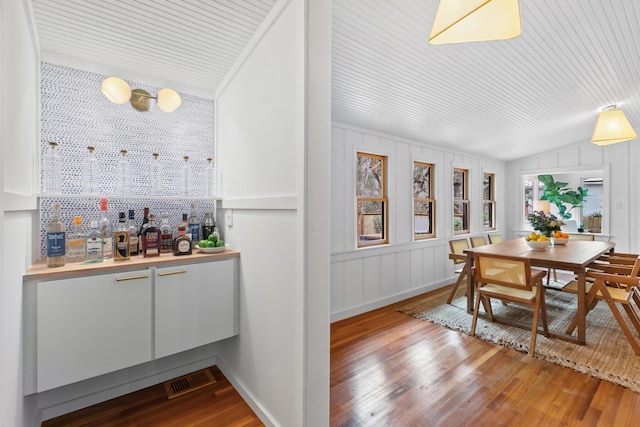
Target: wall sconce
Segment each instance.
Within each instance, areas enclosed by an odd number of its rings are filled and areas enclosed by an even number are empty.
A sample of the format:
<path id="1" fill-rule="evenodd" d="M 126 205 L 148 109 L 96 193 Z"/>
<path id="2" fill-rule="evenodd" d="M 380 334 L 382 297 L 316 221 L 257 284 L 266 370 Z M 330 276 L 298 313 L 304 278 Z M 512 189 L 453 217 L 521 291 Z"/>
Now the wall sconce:
<path id="1" fill-rule="evenodd" d="M 507 39 L 515 38 L 521 34 L 521 21 L 518 0 L 441 0 L 439 5 L 429 38 L 429 43 L 435 45 L 440 44 Z"/>
<path id="2" fill-rule="evenodd" d="M 604 146 L 629 140 L 636 139 L 637 135 L 622 110 L 618 110 L 616 105 L 611 105 L 606 107 L 600 112 L 596 121 L 592 138 L 593 143 L 600 146 Z"/>
<path id="3" fill-rule="evenodd" d="M 181 97 L 177 92 L 171 89 L 161 89 L 155 97 L 151 95 L 146 91 L 142 89 L 136 89 L 132 90 L 127 82 L 120 78 L 116 77 L 108 77 L 101 82 L 101 92 L 112 102 L 118 104 L 123 104 L 129 101 L 134 108 L 140 111 L 148 111 L 150 107 L 150 103 L 149 99 L 156 99 L 158 107 L 163 111 L 168 112 L 174 112 L 181 104 Z"/>

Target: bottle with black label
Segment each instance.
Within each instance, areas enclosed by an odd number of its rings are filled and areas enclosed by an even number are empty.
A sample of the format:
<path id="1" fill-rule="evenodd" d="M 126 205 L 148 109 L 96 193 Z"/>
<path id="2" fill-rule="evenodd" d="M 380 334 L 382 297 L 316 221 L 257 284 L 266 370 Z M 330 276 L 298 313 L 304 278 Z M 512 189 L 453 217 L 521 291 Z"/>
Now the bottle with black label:
<path id="1" fill-rule="evenodd" d="M 177 256 L 182 255 L 190 255 L 192 252 L 192 248 L 193 244 L 190 238 L 186 236 L 186 230 L 187 226 L 181 223 L 178 227 L 178 235 L 173 241 L 173 254 Z"/>
<path id="2" fill-rule="evenodd" d="M 130 236 L 129 228 L 126 223 L 126 219 L 125 212 L 119 212 L 119 221 L 117 225 L 116 231 L 114 233 L 114 261 L 122 261 L 129 260 L 130 258 L 129 240 Z"/>
<path id="3" fill-rule="evenodd" d="M 161 253 L 168 253 L 172 252 L 172 248 L 173 234 L 171 228 L 169 224 L 169 217 L 168 213 L 162 213 L 162 223 L 160 227 L 161 237 Z"/>
<path id="4" fill-rule="evenodd" d="M 148 218 L 149 213 L 149 209 L 150 208 L 146 207 L 143 210 L 143 219 L 138 233 L 139 243 L 139 253 L 143 253 L 143 245 L 142 238 L 144 229 L 148 226 L 149 219 Z"/>
<path id="5" fill-rule="evenodd" d="M 191 233 L 191 237 L 192 241 L 197 243 L 200 239 L 200 222 L 196 210 L 196 204 L 192 202 L 191 207 L 191 211 L 188 222 L 189 226 L 189 233 Z"/>
<path id="6" fill-rule="evenodd" d="M 133 209 L 128 210 L 128 219 L 129 217 L 128 226 L 130 235 L 129 238 L 129 248 L 130 256 L 134 256 L 138 255 L 139 251 L 139 244 L 138 229 L 135 223 L 135 214 Z"/>
<path id="7" fill-rule="evenodd" d="M 60 203 L 52 203 L 52 217 L 46 228 L 46 233 L 47 267 L 55 267 L 64 266 L 66 262 L 66 227 L 60 220 Z"/>
<path id="8" fill-rule="evenodd" d="M 143 257 L 151 257 L 160 256 L 161 242 L 161 234 L 159 228 L 155 224 L 155 214 L 149 214 L 148 219 L 149 221 L 147 225 L 144 229 L 142 233 Z"/>

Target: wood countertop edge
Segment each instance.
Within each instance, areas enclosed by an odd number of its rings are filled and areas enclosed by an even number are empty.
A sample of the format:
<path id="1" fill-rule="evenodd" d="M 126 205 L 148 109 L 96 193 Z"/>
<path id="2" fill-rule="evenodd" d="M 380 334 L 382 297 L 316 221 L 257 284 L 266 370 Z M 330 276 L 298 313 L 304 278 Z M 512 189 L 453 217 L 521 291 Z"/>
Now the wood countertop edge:
<path id="1" fill-rule="evenodd" d="M 148 257 L 136 256 L 127 261 L 116 261 L 109 259 L 101 263 L 86 264 L 84 263 L 68 263 L 60 267 L 47 267 L 46 260 L 43 259 L 38 261 L 29 268 L 23 276 L 23 282 L 38 280 L 46 280 L 90 275 L 95 274 L 103 274 L 123 272 L 151 267 L 158 267 L 160 268 L 228 259 L 240 256 L 240 252 L 231 249 L 225 248 L 224 252 L 211 254 L 212 253 L 200 253 L 195 249 L 192 255 L 175 256 L 171 253 L 162 254 L 158 257 Z"/>

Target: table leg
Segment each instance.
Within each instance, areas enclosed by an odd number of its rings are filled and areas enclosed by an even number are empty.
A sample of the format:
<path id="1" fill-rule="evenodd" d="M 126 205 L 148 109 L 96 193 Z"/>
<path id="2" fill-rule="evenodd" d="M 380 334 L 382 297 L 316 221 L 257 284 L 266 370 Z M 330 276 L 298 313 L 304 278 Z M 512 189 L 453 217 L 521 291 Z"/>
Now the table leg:
<path id="1" fill-rule="evenodd" d="M 582 344 L 586 344 L 586 301 L 587 297 L 586 288 L 586 274 L 584 269 L 576 272 L 578 282 L 577 303 L 577 328 L 578 334 L 577 339 L 578 343 Z"/>

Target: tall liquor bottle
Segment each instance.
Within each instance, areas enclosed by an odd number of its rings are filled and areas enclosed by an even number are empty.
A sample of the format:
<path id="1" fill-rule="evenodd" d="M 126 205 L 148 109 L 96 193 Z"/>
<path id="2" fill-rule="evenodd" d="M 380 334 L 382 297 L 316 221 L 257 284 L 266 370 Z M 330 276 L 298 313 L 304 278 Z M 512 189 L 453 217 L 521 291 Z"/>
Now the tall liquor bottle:
<path id="1" fill-rule="evenodd" d="M 114 261 L 124 261 L 130 259 L 129 244 L 129 236 L 130 238 L 129 228 L 126 223 L 126 217 L 124 212 L 119 212 L 119 221 L 117 225 L 116 230 L 114 233 Z"/>
<path id="2" fill-rule="evenodd" d="M 215 180 L 215 171 L 212 163 L 213 159 L 211 158 L 207 158 L 208 164 L 206 170 L 206 197 L 213 197 L 215 192 L 214 188 Z"/>
<path id="3" fill-rule="evenodd" d="M 190 255 L 192 252 L 192 248 L 193 244 L 190 238 L 186 236 L 186 230 L 187 226 L 184 224 L 179 224 L 178 227 L 178 235 L 173 241 L 173 254 L 177 256 L 182 255 Z"/>
<path id="4" fill-rule="evenodd" d="M 184 161 L 180 169 L 180 192 L 182 196 L 190 196 L 192 192 L 192 173 L 191 168 L 188 162 L 190 156 L 183 156 Z"/>
<path id="5" fill-rule="evenodd" d="M 67 258 L 67 262 L 71 263 L 74 262 L 85 262 L 85 253 L 86 237 L 82 231 L 81 227 L 82 225 L 82 218 L 79 216 L 75 216 L 73 223 L 73 231 L 67 237 L 68 245 Z"/>
<path id="6" fill-rule="evenodd" d="M 49 142 L 49 150 L 44 158 L 44 184 L 43 189 L 45 193 L 62 193 L 62 160 L 57 148 L 58 144 L 55 142 Z"/>
<path id="7" fill-rule="evenodd" d="M 146 207 L 143 210 L 143 220 L 138 233 L 139 245 L 139 254 L 143 252 L 143 246 L 142 237 L 144 229 L 148 226 L 149 219 L 148 218 L 149 213 L 149 209 L 150 208 Z"/>
<path id="8" fill-rule="evenodd" d="M 92 220 L 90 224 L 90 229 L 86 237 L 86 242 L 85 263 L 94 263 L 103 262 L 103 246 L 102 236 L 98 227 L 98 221 Z"/>
<path id="9" fill-rule="evenodd" d="M 130 209 L 128 212 L 128 227 L 130 235 L 129 240 L 129 248 L 130 256 L 134 256 L 138 255 L 139 251 L 139 247 L 138 230 L 135 223 L 134 210 Z"/>
<path id="10" fill-rule="evenodd" d="M 141 236 L 143 247 L 143 257 L 152 257 L 160 255 L 161 245 L 161 238 L 160 229 L 156 227 L 155 220 L 155 215 L 151 214 L 149 216 L 149 221 L 147 227 L 143 231 Z"/>
<path id="11" fill-rule="evenodd" d="M 159 160 L 159 153 L 152 153 L 153 158 L 150 165 L 149 171 L 150 193 L 152 195 L 162 195 L 162 165 Z"/>
<path id="12" fill-rule="evenodd" d="M 171 228 L 169 224 L 169 217 L 168 213 L 162 213 L 162 222 L 160 227 L 161 237 L 161 253 L 168 253 L 172 252 L 172 248 L 173 234 Z"/>
<path id="13" fill-rule="evenodd" d="M 47 263 L 47 267 L 57 267 L 64 266 L 66 262 L 66 258 L 65 254 L 66 248 L 66 227 L 60 220 L 60 211 L 61 205 L 58 203 L 52 203 L 52 216 L 50 221 L 46 227 L 46 241 Z"/>
<path id="14" fill-rule="evenodd" d="M 99 164 L 98 160 L 95 153 L 95 147 L 92 146 L 87 147 L 89 152 L 82 165 L 82 190 L 84 194 L 100 194 L 100 185 L 99 183 L 101 178 Z"/>
<path id="15" fill-rule="evenodd" d="M 191 211 L 188 222 L 189 226 L 189 233 L 191 233 L 191 237 L 192 241 L 197 243 L 200 239 L 200 222 L 196 210 L 196 204 L 192 202 L 191 207 Z"/>
<path id="16" fill-rule="evenodd" d="M 116 172 L 116 184 L 115 193 L 119 195 L 126 195 L 131 194 L 131 165 L 127 157 L 128 150 L 124 149 L 120 151 L 121 156 L 118 162 Z"/>
<path id="17" fill-rule="evenodd" d="M 208 238 L 213 233 L 215 226 L 215 222 L 213 218 L 211 213 L 205 213 L 205 216 L 202 223 L 202 237 L 201 237 L 203 240 Z"/>
<path id="18" fill-rule="evenodd" d="M 100 202 L 101 218 L 99 221 L 99 226 L 102 237 L 103 245 L 103 255 L 104 259 L 108 259 L 113 257 L 113 236 L 111 224 L 108 218 L 107 213 L 107 198 L 101 198 Z"/>

